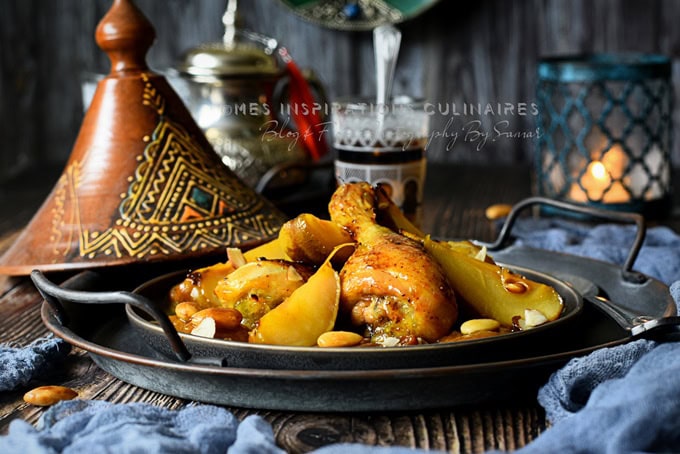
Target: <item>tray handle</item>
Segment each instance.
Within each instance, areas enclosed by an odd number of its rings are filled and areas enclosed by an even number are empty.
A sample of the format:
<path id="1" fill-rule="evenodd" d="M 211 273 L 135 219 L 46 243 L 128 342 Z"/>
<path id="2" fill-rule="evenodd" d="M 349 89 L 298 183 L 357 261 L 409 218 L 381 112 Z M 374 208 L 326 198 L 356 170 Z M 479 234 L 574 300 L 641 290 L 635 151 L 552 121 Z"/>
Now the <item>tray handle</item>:
<path id="1" fill-rule="evenodd" d="M 144 311 L 157 321 L 167 337 L 173 351 L 181 362 L 189 361 L 191 355 L 167 315 L 148 299 L 140 295 L 124 291 L 106 292 L 94 292 L 62 288 L 52 282 L 39 270 L 33 270 L 30 276 L 35 286 L 41 295 L 50 306 L 59 322 L 65 327 L 69 323 L 67 315 L 61 302 L 69 302 L 83 304 L 129 304 Z"/>
<path id="2" fill-rule="evenodd" d="M 488 249 L 492 251 L 501 249 L 508 243 L 512 228 L 520 212 L 529 207 L 539 205 L 543 205 L 581 214 L 592 217 L 623 223 L 632 223 L 636 225 L 636 235 L 627 257 L 622 267 L 622 278 L 629 283 L 642 284 L 647 280 L 647 276 L 633 270 L 632 268 L 644 241 L 646 233 L 646 226 L 644 217 L 637 213 L 613 211 L 594 207 L 574 204 L 542 197 L 529 197 L 516 204 L 506 218 L 497 238 L 493 243 L 485 243 Z"/>

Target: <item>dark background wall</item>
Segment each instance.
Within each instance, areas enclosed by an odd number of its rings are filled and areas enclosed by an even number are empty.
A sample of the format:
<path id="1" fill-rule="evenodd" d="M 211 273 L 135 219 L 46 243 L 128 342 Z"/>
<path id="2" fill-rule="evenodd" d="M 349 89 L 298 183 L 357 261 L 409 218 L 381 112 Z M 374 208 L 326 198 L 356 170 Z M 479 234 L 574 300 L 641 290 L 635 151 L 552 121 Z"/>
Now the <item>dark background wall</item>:
<path id="1" fill-rule="evenodd" d="M 465 1 L 443 0 L 418 18 L 399 25 L 403 35 L 394 91 L 424 97 L 433 102 L 445 104 L 513 103 L 534 101 L 535 63 L 539 56 L 585 52 L 640 51 L 662 53 L 674 58 L 675 87 L 680 81 L 676 59 L 680 54 L 679 0 L 487 0 Z M 0 180 L 32 165 L 58 164 L 67 160 L 83 115 L 80 85 L 84 72 L 108 72 L 108 60 L 93 41 L 95 27 L 110 5 L 110 0 L 1 0 L 0 9 Z M 275 37 L 287 46 L 300 66 L 314 69 L 323 81 L 331 98 L 345 94 L 374 94 L 372 33 L 328 30 L 304 21 L 275 0 L 240 0 L 239 7 L 244 27 Z M 163 69 L 175 63 L 181 52 L 202 42 L 219 40 L 223 32 L 221 17 L 226 5 L 225 0 L 136 0 L 156 28 L 157 39 L 147 59 L 154 69 Z M 529 163 L 532 158 L 531 140 L 507 139 L 482 148 L 460 145 L 447 150 L 443 141 L 428 149 L 430 160 L 484 163 Z M 509 116 L 513 130 L 532 130 L 533 116 Z M 442 131 L 450 117 L 443 115 L 433 118 L 433 129 Z M 485 128 L 501 118 L 482 118 Z M 673 159 L 680 163 L 677 141 Z M 455 121 L 475 119 L 463 116 Z"/>

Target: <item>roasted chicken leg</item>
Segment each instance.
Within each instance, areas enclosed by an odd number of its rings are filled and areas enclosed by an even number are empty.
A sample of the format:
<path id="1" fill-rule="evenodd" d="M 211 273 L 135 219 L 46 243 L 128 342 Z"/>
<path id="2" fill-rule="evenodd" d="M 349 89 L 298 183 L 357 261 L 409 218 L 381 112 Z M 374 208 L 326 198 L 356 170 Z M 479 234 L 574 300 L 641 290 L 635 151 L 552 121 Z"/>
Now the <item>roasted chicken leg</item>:
<path id="1" fill-rule="evenodd" d="M 333 195 L 329 204 L 329 211 L 332 220 L 348 229 L 358 244 L 356 249 L 340 271 L 341 287 L 341 310 L 348 314 L 352 323 L 357 326 L 365 325 L 374 342 L 388 337 L 422 339 L 430 343 L 449 333 L 459 314 L 454 294 L 440 266 L 429 256 L 420 243 L 376 223 L 376 201 L 374 189 L 368 183 L 353 183 L 340 186 Z"/>

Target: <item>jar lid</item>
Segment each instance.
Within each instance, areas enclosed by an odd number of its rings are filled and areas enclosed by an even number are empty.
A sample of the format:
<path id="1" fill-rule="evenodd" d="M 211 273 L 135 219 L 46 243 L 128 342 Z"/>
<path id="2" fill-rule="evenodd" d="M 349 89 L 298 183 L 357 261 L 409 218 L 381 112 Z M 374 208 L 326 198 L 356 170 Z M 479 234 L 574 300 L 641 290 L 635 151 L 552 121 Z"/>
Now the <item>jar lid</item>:
<path id="1" fill-rule="evenodd" d="M 276 40 L 251 32 L 237 31 L 235 39 L 229 43 L 222 42 L 204 43 L 186 52 L 177 68 L 182 75 L 201 81 L 208 82 L 226 78 L 248 76 L 257 76 L 266 77 L 278 75 L 282 70 L 274 53 L 278 44 Z"/>
<path id="2" fill-rule="evenodd" d="M 538 62 L 538 75 L 541 80 L 569 83 L 576 82 L 587 82 L 611 80 L 625 81 L 663 78 L 667 79 L 671 77 L 672 67 L 670 59 L 664 55 L 635 53 L 602 53 L 598 54 L 569 55 L 543 58 Z"/>

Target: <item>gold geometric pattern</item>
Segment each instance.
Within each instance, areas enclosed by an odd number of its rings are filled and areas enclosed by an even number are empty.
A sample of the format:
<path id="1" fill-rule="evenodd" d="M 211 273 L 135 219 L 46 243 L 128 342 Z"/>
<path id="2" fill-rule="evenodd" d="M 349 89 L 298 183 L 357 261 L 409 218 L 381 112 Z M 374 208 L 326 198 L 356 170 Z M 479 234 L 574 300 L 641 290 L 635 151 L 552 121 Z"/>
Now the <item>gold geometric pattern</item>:
<path id="1" fill-rule="evenodd" d="M 142 103 L 157 112 L 159 119 L 154 131 L 143 139 L 147 144 L 142 154 L 136 157 L 138 164 L 133 174 L 128 177 L 128 191 L 120 195 L 121 202 L 112 227 L 102 231 L 90 231 L 83 228 L 78 215 L 77 197 L 75 201 L 76 222 L 80 228 L 79 256 L 93 258 L 100 254 L 141 258 L 157 255 L 165 255 L 196 251 L 268 238 L 275 234 L 285 219 L 273 210 L 254 191 L 232 176 L 224 177 L 224 170 L 220 171 L 215 164 L 220 162 L 204 158 L 205 151 L 199 148 L 184 129 L 165 115 L 165 101 L 145 74 L 143 74 L 144 90 Z M 69 178 L 64 183 L 76 193 L 77 179 Z"/>

